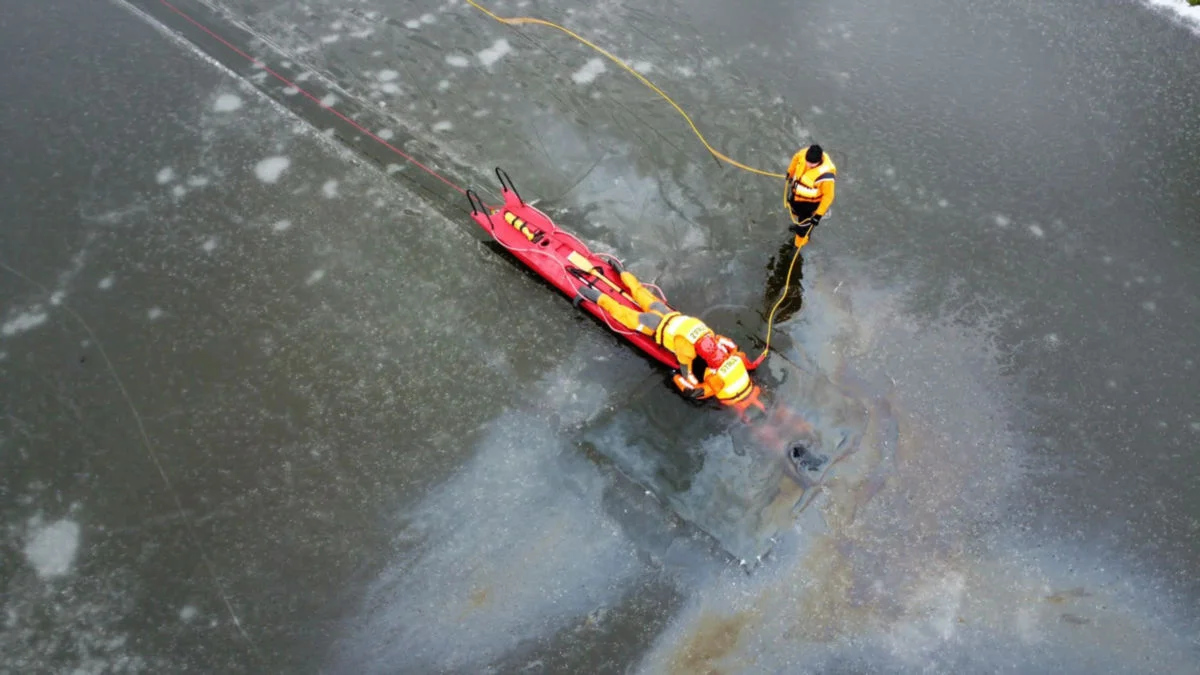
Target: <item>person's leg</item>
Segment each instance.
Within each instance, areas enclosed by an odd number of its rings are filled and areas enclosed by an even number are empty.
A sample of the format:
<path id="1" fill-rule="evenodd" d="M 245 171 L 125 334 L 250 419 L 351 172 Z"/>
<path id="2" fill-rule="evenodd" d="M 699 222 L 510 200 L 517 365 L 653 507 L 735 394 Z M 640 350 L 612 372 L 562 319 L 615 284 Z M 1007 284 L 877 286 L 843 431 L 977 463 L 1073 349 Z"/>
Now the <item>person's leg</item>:
<path id="1" fill-rule="evenodd" d="M 632 273 L 622 270 L 620 274 L 622 283 L 628 288 L 635 302 L 644 310 L 665 313 L 671 311 L 662 299 L 644 286 Z"/>
<path id="2" fill-rule="evenodd" d="M 791 211 L 793 222 L 799 224 L 814 214 L 819 204 L 818 202 L 792 201 L 789 204 Z"/>
<path id="3" fill-rule="evenodd" d="M 619 302 L 607 294 L 601 293 L 596 301 L 599 306 L 607 312 L 622 325 L 628 329 L 638 331 L 648 335 L 653 335 L 661 318 L 658 314 L 646 312 L 640 312 Z"/>

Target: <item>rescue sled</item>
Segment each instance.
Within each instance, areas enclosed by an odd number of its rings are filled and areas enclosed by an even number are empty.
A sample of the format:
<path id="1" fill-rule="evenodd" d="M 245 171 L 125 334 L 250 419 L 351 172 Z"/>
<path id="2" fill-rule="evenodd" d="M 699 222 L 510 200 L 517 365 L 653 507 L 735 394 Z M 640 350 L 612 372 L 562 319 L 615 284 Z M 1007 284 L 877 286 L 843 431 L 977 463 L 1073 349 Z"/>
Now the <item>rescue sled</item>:
<path id="1" fill-rule="evenodd" d="M 619 275 L 608 260 L 592 251 L 572 234 L 557 227 L 546 214 L 523 201 L 506 172 L 498 167 L 494 170 L 500 183 L 504 204 L 489 210 L 474 190 L 468 189 L 466 194 L 471 206 L 471 218 L 502 246 L 568 298 L 574 300 L 582 286 L 588 285 L 632 308 L 641 310 L 621 283 Z M 579 304 L 586 311 L 602 321 L 611 329 L 657 360 L 673 369 L 679 368 L 679 363 L 672 353 L 656 343 L 653 337 L 626 328 L 596 303 L 585 301 Z"/>

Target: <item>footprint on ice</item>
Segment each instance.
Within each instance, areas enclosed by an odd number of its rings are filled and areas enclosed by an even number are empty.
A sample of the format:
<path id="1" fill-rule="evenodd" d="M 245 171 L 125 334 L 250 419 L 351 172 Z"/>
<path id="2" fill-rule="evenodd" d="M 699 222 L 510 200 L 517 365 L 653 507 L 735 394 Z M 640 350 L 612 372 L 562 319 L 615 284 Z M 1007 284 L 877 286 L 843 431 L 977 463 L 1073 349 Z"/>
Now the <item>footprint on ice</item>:
<path id="1" fill-rule="evenodd" d="M 257 176 L 262 182 L 271 184 L 276 183 L 289 166 L 291 161 L 288 158 L 280 156 L 273 156 L 262 160 L 255 166 L 255 172 Z"/>

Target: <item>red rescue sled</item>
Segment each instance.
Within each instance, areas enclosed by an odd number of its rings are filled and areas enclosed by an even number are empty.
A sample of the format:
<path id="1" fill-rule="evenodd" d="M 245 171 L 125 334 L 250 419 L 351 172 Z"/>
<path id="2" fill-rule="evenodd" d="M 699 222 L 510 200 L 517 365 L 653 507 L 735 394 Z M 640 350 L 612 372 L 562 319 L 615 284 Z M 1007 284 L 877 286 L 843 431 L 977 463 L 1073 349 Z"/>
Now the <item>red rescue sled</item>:
<path id="1" fill-rule="evenodd" d="M 465 192 L 471 205 L 471 218 L 516 257 L 570 299 L 576 299 L 580 286 L 589 285 L 630 307 L 640 311 L 608 260 L 594 253 L 573 235 L 557 227 L 547 215 L 523 201 L 508 175 L 497 167 L 496 174 L 500 182 L 504 201 L 502 206 L 489 209 L 472 189 Z M 584 300 L 580 306 L 648 354 L 673 369 L 679 368 L 679 363 L 673 354 L 655 342 L 653 337 L 627 329 L 597 304 Z"/>

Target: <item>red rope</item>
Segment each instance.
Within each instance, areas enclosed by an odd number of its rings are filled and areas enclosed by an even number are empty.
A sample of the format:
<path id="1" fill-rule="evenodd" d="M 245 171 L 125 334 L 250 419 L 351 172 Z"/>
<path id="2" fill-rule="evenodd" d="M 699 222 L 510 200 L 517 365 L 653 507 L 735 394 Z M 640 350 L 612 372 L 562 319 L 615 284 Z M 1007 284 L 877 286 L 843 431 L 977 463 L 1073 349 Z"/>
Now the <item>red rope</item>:
<path id="1" fill-rule="evenodd" d="M 218 41 L 233 51 L 254 63 L 259 65 L 269 74 L 302 94 L 355 128 L 433 176 L 462 194 L 466 192 L 463 188 L 431 169 L 362 126 L 339 111 L 323 103 L 320 99 L 270 68 L 266 64 L 238 48 L 166 0 L 159 0 L 162 4 L 202 31 Z"/>

